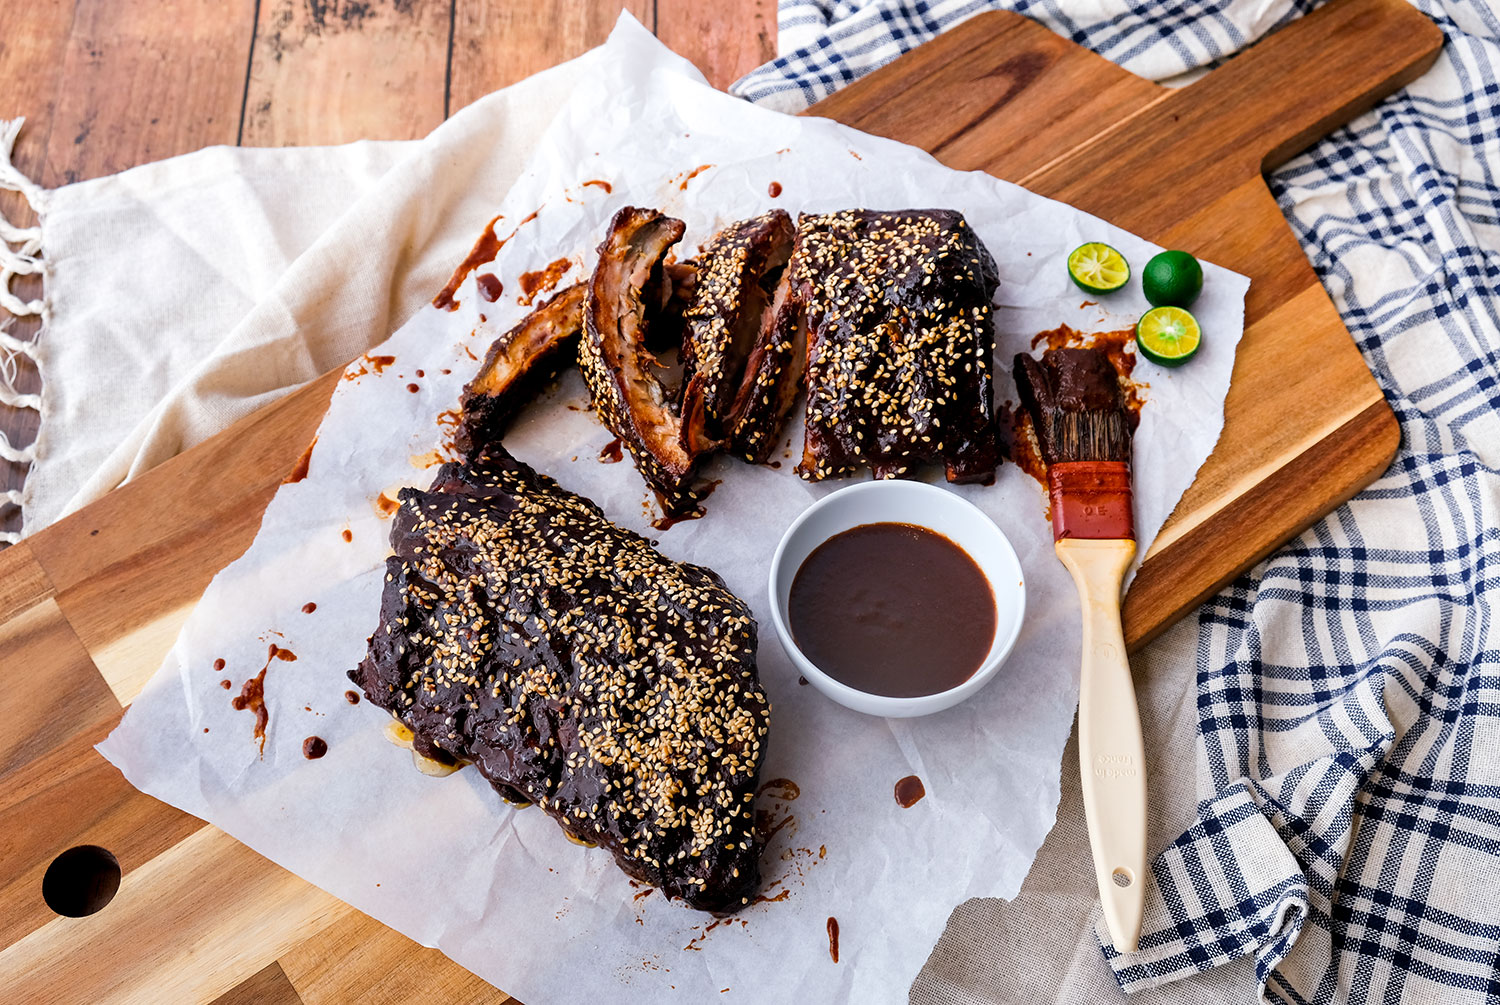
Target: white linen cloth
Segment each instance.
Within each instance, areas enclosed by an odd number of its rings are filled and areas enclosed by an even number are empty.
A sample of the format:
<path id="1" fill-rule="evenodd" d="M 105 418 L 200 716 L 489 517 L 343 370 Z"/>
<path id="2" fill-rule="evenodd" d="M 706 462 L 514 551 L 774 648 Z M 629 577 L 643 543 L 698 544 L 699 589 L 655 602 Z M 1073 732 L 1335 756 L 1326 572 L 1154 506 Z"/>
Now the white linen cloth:
<path id="1" fill-rule="evenodd" d="M 42 313 L 44 328 L 34 344 L 0 346 L 33 355 L 42 376 L 41 427 L 34 445 L 14 448 L 15 460 L 32 466 L 20 498 L 26 534 L 40 528 L 381 342 L 440 288 L 521 170 L 536 140 L 572 89 L 579 69 L 573 60 L 479 100 L 419 141 L 355 143 L 337 147 L 272 149 L 215 147 L 52 190 L 34 187 L 8 164 L 19 120 L 0 127 L 0 185 L 24 191 L 40 216 L 40 226 L 6 251 L 10 265 L 43 270 L 45 292 L 40 302 L 0 304 L 14 313 Z"/>

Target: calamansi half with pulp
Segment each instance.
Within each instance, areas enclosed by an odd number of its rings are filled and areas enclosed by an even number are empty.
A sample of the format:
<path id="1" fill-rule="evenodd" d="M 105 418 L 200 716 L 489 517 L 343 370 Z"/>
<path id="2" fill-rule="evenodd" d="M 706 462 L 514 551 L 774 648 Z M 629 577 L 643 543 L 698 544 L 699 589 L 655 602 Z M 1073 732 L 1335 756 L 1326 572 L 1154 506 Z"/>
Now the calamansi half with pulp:
<path id="1" fill-rule="evenodd" d="M 1154 307 L 1142 315 L 1136 326 L 1136 339 L 1139 352 L 1151 361 L 1165 367 L 1180 366 L 1193 356 L 1200 347 L 1202 335 L 1198 322 L 1186 309 L 1174 306 Z"/>
<path id="2" fill-rule="evenodd" d="M 1086 292 L 1094 294 L 1107 294 L 1124 286 L 1130 278 L 1129 265 L 1119 251 L 1109 245 L 1097 242 L 1091 242 L 1074 249 L 1068 257 L 1068 271 L 1073 282 Z"/>

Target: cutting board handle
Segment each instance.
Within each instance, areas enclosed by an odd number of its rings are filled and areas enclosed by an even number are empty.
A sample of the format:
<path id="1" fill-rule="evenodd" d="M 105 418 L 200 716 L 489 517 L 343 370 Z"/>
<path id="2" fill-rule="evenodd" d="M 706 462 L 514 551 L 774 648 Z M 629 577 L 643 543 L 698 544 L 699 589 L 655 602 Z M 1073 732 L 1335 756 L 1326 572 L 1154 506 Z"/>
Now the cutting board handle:
<path id="1" fill-rule="evenodd" d="M 1217 135 L 1208 139 L 1210 148 L 1240 150 L 1254 159 L 1260 172 L 1273 169 L 1425 72 L 1436 60 L 1445 38 L 1436 24 L 1404 0 L 1337 0 L 1281 28 L 1152 109 L 1178 123 L 1211 127 Z M 1225 108 L 1234 108 L 1233 120 L 1225 115 Z M 1226 125 L 1232 130 L 1232 137 L 1222 136 Z"/>

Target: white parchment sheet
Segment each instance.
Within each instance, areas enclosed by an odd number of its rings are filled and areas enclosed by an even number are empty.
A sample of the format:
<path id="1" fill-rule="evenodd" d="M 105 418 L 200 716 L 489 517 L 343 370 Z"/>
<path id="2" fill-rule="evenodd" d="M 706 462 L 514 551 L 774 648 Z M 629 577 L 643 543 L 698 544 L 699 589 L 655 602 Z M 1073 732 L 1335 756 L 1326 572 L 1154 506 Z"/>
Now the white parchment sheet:
<path id="1" fill-rule="evenodd" d="M 472 768 L 443 779 L 424 776 L 382 735 L 389 716 L 367 702 L 346 703 L 347 677 L 376 626 L 390 522 L 376 501 L 404 484 L 426 485 L 444 436 L 439 415 L 453 407 L 492 338 L 523 316 L 520 275 L 565 257 L 574 264 L 564 283 L 585 273 L 611 215 L 624 204 L 656 206 L 687 221 L 682 258 L 722 224 L 780 206 L 792 212 L 941 206 L 962 210 L 997 260 L 998 401 L 1015 400 L 1008 362 L 1038 332 L 1065 323 L 1086 331 L 1121 328 L 1147 307 L 1136 282 L 1095 308 L 1066 278 L 1066 252 L 1088 239 L 1111 242 L 1139 269 L 1159 248 L 1099 220 L 980 173 L 954 173 L 920 151 L 815 118 L 786 117 L 725 96 L 627 16 L 617 28 L 504 204 L 494 231 L 508 239 L 491 267 L 506 291 L 492 304 L 479 299 L 472 275 L 458 293 L 458 311 L 425 308 L 370 357 L 353 365 L 331 400 L 305 479 L 280 488 L 249 551 L 212 581 L 164 663 L 100 750 L 140 789 L 209 821 L 273 860 L 533 1005 L 563 1001 L 900 1002 L 955 904 L 972 895 L 1014 896 L 1055 816 L 1060 756 L 1076 707 L 1079 650 L 1076 593 L 1053 554 L 1039 484 L 1007 462 L 993 487 L 959 487 L 1012 537 L 1028 579 L 1028 620 L 1009 662 L 988 689 L 961 706 L 923 719 L 888 721 L 849 712 L 800 684 L 770 628 L 765 575 L 781 531 L 813 500 L 845 482 L 811 486 L 796 478 L 790 455 L 775 469 L 719 459 L 704 473 L 722 480 L 701 519 L 656 532 L 645 488 L 632 464 L 598 460 L 611 435 L 595 421 L 576 371 L 524 413 L 505 443 L 518 457 L 601 504 L 613 521 L 657 539 L 666 555 L 711 566 L 754 608 L 760 627 L 759 672 L 774 705 L 764 779 L 792 779 L 801 796 L 762 803 L 783 820 L 763 857 L 766 901 L 722 923 L 634 888 L 604 851 L 575 847 L 540 809 L 507 807 Z M 1207 335 L 1198 357 L 1175 371 L 1141 361 L 1134 373 L 1150 387 L 1135 445 L 1135 496 L 1142 553 L 1218 438 L 1248 280 L 1206 263 L 1204 293 L 1194 308 Z M 269 721 L 263 757 L 252 736 L 254 714 L 231 709 L 231 698 L 266 665 L 271 643 L 297 656 L 270 661 L 264 682 Z M 893 784 L 909 773 L 921 776 L 928 795 L 908 810 L 895 803 Z M 302 741 L 315 734 L 329 743 L 325 758 L 305 760 Z M 827 918 L 839 920 L 840 962 L 829 958 Z M 793 424 L 786 454 L 801 451 L 800 423 Z"/>

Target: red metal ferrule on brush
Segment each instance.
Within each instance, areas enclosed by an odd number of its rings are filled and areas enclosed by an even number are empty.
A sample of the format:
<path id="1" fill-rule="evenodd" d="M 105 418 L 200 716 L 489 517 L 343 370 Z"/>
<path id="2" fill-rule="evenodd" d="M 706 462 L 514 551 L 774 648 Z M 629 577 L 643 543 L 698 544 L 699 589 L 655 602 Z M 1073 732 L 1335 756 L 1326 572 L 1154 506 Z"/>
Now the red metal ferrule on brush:
<path id="1" fill-rule="evenodd" d="M 1054 463 L 1048 467 L 1048 479 L 1055 541 L 1067 538 L 1090 539 L 1134 539 L 1130 467 L 1127 461 L 1072 461 Z"/>

